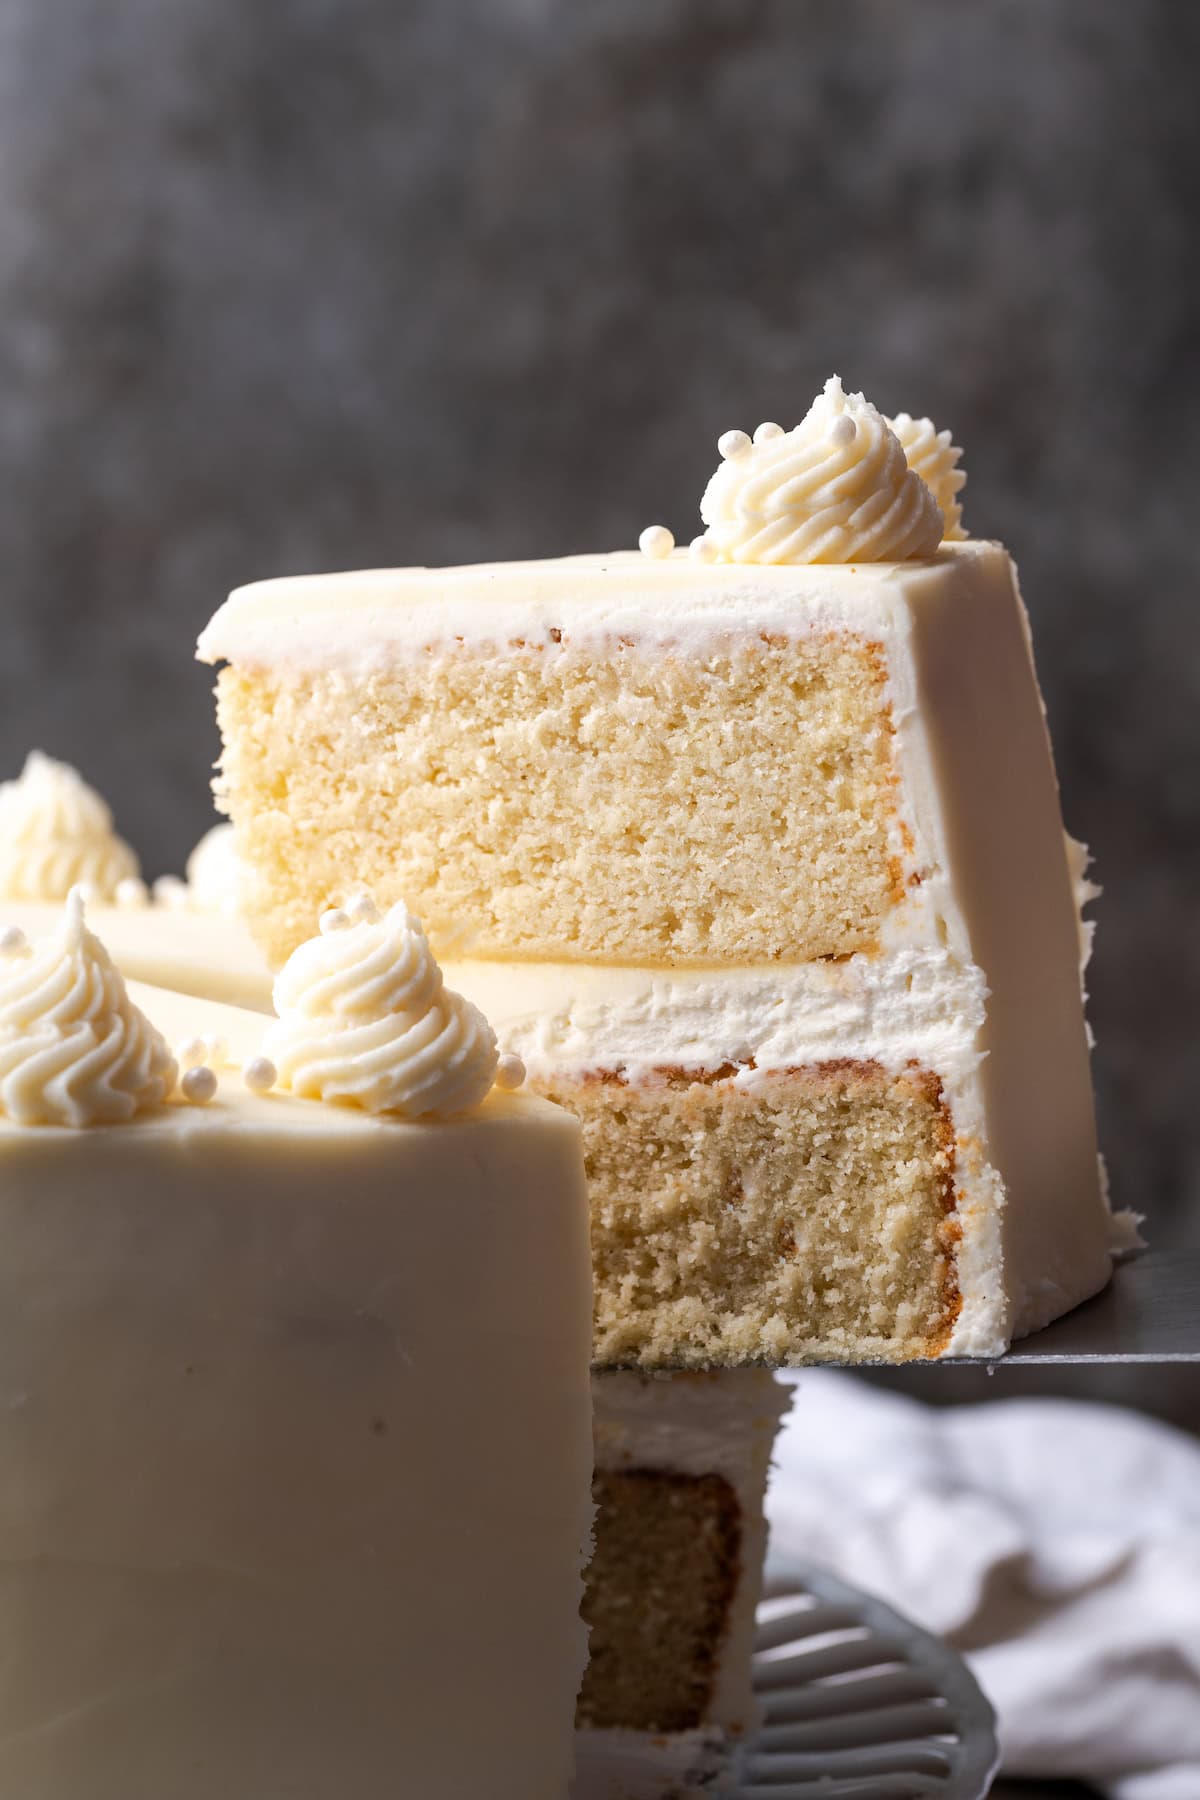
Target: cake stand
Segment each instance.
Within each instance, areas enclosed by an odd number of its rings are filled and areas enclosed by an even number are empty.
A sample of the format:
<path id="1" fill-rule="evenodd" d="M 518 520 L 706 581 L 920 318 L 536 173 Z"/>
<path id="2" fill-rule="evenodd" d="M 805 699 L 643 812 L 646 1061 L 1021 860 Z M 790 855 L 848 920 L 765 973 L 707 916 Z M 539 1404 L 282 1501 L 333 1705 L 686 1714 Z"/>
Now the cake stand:
<path id="1" fill-rule="evenodd" d="M 802 1563 L 775 1573 L 759 1610 L 753 1685 L 764 1711 L 763 1729 L 737 1754 L 731 1780 L 728 1758 L 700 1731 L 655 1740 L 629 1732 L 577 1733 L 577 1773 L 572 1800 L 607 1800 L 702 1793 L 734 1800 L 983 1800 L 998 1766 L 994 1715 L 963 1661 L 944 1643 L 831 1573 Z"/>
<path id="2" fill-rule="evenodd" d="M 983 1800 L 999 1763 L 993 1711 L 960 1657 L 942 1641 L 829 1572 L 806 1564 L 775 1572 L 760 1607 L 753 1682 L 766 1714 L 763 1728 L 739 1758 L 737 1800 L 942 1800 Z"/>

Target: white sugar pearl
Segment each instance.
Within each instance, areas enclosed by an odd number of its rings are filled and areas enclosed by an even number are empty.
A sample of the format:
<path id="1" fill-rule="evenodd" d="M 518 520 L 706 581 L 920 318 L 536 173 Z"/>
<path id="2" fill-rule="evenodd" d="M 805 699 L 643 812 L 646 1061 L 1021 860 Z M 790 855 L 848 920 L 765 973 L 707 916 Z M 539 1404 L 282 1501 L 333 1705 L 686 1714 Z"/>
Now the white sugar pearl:
<path id="1" fill-rule="evenodd" d="M 127 877 L 118 882 L 113 895 L 118 906 L 127 909 L 137 909 L 148 904 L 150 896 L 147 884 L 138 877 Z"/>
<path id="2" fill-rule="evenodd" d="M 695 560 L 702 563 L 713 563 L 718 559 L 719 553 L 717 548 L 707 534 L 700 534 L 692 540 L 689 546 L 689 555 Z"/>
<path id="3" fill-rule="evenodd" d="M 345 908 L 335 907 L 326 910 L 320 915 L 319 928 L 321 934 L 325 935 L 348 928 L 353 923 L 349 913 Z"/>
<path id="4" fill-rule="evenodd" d="M 746 454 L 751 449 L 751 439 L 744 431 L 733 430 L 723 434 L 718 441 L 718 450 L 722 458 L 728 460 L 735 459 Z"/>
<path id="5" fill-rule="evenodd" d="M 343 910 L 349 920 L 355 923 L 377 923 L 381 915 L 373 898 L 368 892 L 362 891 L 350 897 L 347 901 Z"/>
<path id="6" fill-rule="evenodd" d="M 844 447 L 853 442 L 857 434 L 857 428 L 854 420 L 847 415 L 843 414 L 834 418 L 830 425 L 828 435 L 831 441 L 839 447 Z"/>
<path id="7" fill-rule="evenodd" d="M 495 1085 L 504 1091 L 513 1091 L 521 1087 L 526 1077 L 525 1065 L 519 1056 L 511 1053 L 500 1055 L 494 1077 Z"/>
<path id="8" fill-rule="evenodd" d="M 763 421 L 756 429 L 753 435 L 753 443 L 758 444 L 776 439 L 784 435 L 782 426 L 777 423 L 769 421 Z"/>
<path id="9" fill-rule="evenodd" d="M 207 1053 L 207 1043 L 204 1037 L 197 1036 L 182 1041 L 175 1047 L 174 1056 L 181 1069 L 186 1070 L 203 1064 Z"/>
<path id="10" fill-rule="evenodd" d="M 18 926 L 10 924 L 0 929 L 0 953 L 11 954 L 25 948 L 27 940 L 24 931 Z"/>
<path id="11" fill-rule="evenodd" d="M 205 1053 L 201 1061 L 215 1069 L 224 1066 L 229 1061 L 229 1046 L 224 1038 L 215 1034 L 206 1034 L 202 1039 Z"/>
<path id="12" fill-rule="evenodd" d="M 648 557 L 656 560 L 668 557 L 676 544 L 670 529 L 660 525 L 650 525 L 640 533 L 638 543 L 640 551 Z"/>
<path id="13" fill-rule="evenodd" d="M 255 1056 L 245 1063 L 242 1073 L 244 1085 L 251 1091 L 257 1093 L 265 1093 L 274 1086 L 278 1078 L 278 1074 L 275 1064 L 266 1056 Z"/>
<path id="14" fill-rule="evenodd" d="M 174 875 L 164 875 L 155 880 L 153 887 L 154 898 L 157 903 L 171 910 L 180 911 L 189 905 L 189 892 L 186 882 Z"/>
<path id="15" fill-rule="evenodd" d="M 216 1095 L 218 1085 L 217 1077 L 211 1068 L 201 1065 L 187 1069 L 180 1081 L 180 1090 L 186 1100 L 196 1104 L 206 1104 Z"/>

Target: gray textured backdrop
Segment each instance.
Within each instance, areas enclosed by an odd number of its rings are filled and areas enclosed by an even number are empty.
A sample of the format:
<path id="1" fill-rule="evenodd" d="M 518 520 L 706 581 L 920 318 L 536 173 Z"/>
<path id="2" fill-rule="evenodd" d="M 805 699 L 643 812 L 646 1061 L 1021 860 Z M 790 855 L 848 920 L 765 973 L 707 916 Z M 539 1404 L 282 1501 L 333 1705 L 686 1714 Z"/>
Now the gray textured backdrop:
<path id="1" fill-rule="evenodd" d="M 206 672 L 189 663 L 194 634 L 231 583 L 276 572 L 626 545 L 651 518 L 689 535 L 718 432 L 773 416 L 792 423 L 831 368 L 890 410 L 928 411 L 966 445 L 968 524 L 1010 542 L 1022 564 L 1072 828 L 1092 841 L 1106 890 L 1093 984 L 1103 1131 L 1121 1198 L 1152 1207 L 1162 1237 L 1200 1239 L 1196 914 L 1200 636 L 1195 591 L 1200 120 L 1191 90 L 1200 37 L 1198 9 L 1165 1 L 783 0 L 407 0 L 0 0 L 0 516 L 6 625 L 0 691 L 0 773 L 35 743 L 79 762 L 108 793 L 151 871 L 176 865 L 207 819 L 206 766 L 215 749 Z"/>

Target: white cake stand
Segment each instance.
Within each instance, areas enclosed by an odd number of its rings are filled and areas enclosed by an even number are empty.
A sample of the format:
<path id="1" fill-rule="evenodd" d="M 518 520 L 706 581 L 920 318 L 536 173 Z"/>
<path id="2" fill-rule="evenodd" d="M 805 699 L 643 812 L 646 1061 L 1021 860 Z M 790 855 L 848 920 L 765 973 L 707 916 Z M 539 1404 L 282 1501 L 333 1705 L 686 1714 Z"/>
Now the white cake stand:
<path id="1" fill-rule="evenodd" d="M 766 1716 L 761 1732 L 737 1754 L 734 1767 L 700 1731 L 657 1740 L 629 1732 L 577 1733 L 578 1770 L 572 1800 L 667 1800 L 667 1796 L 709 1794 L 733 1800 L 984 1800 L 999 1763 L 993 1712 L 963 1662 L 948 1646 L 883 1604 L 821 1569 L 797 1564 L 772 1580 L 760 1610 L 753 1682 Z"/>

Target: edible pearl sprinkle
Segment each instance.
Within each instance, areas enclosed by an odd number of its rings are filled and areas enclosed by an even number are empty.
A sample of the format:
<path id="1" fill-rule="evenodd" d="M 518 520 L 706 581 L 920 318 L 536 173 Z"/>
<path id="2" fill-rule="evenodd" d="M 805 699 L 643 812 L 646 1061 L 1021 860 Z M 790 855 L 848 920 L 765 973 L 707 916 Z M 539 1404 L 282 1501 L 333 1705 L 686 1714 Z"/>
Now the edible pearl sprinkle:
<path id="1" fill-rule="evenodd" d="M 187 1070 L 204 1064 L 207 1051 L 206 1039 L 198 1036 L 179 1042 L 174 1051 L 175 1059 L 181 1069 Z"/>
<path id="2" fill-rule="evenodd" d="M 857 428 L 854 420 L 846 415 L 840 415 L 831 422 L 828 435 L 831 441 L 837 446 L 846 446 L 853 442 L 857 434 Z"/>
<path id="3" fill-rule="evenodd" d="M 14 953 L 24 948 L 26 944 L 26 937 L 24 931 L 18 926 L 11 924 L 0 929 L 0 952 L 8 954 Z"/>
<path id="4" fill-rule="evenodd" d="M 352 920 L 348 911 L 344 908 L 337 907 L 328 909 L 321 914 L 319 921 L 319 930 L 324 936 L 351 926 Z"/>
<path id="5" fill-rule="evenodd" d="M 522 1085 L 526 1077 L 525 1065 L 519 1056 L 509 1053 L 501 1056 L 498 1062 L 494 1078 L 496 1086 L 505 1091 L 514 1091 Z"/>
<path id="6" fill-rule="evenodd" d="M 352 896 L 345 904 L 344 911 L 348 919 L 354 922 L 377 923 L 381 915 L 371 895 L 365 891 Z"/>
<path id="7" fill-rule="evenodd" d="M 205 1054 L 201 1060 L 212 1068 L 218 1068 L 228 1063 L 229 1055 L 229 1046 L 225 1039 L 215 1034 L 207 1034 L 201 1039 Z"/>
<path id="8" fill-rule="evenodd" d="M 639 548 L 643 554 L 652 559 L 661 559 L 667 557 L 674 548 L 675 542 L 673 535 L 668 528 L 660 525 L 652 525 L 647 527 L 640 533 L 638 541 Z"/>
<path id="9" fill-rule="evenodd" d="M 716 561 L 719 553 L 716 547 L 706 534 L 700 534 L 692 540 L 689 546 L 689 554 L 694 560 L 704 563 L 711 563 Z"/>
<path id="10" fill-rule="evenodd" d="M 718 441 L 718 451 L 722 458 L 728 460 L 735 459 L 747 453 L 751 447 L 751 439 L 744 431 L 733 430 L 723 434 Z"/>
<path id="11" fill-rule="evenodd" d="M 763 421 L 756 429 L 753 435 L 753 443 L 758 444 L 775 439 L 784 435 L 783 428 L 777 423 L 769 421 Z"/>
<path id="12" fill-rule="evenodd" d="M 242 1074 L 244 1084 L 251 1092 L 264 1093 L 274 1086 L 278 1077 L 276 1066 L 270 1059 L 264 1056 L 255 1056 L 245 1063 Z"/>
<path id="13" fill-rule="evenodd" d="M 187 1101 L 197 1104 L 206 1104 L 216 1095 L 218 1083 L 216 1076 L 212 1069 L 202 1064 L 188 1069 L 183 1075 L 180 1082 L 180 1090 Z"/>
<path id="14" fill-rule="evenodd" d="M 117 905 L 122 908 L 135 909 L 147 905 L 150 897 L 149 889 L 144 881 L 137 877 L 128 877 L 119 881 L 115 889 L 114 897 Z"/>

